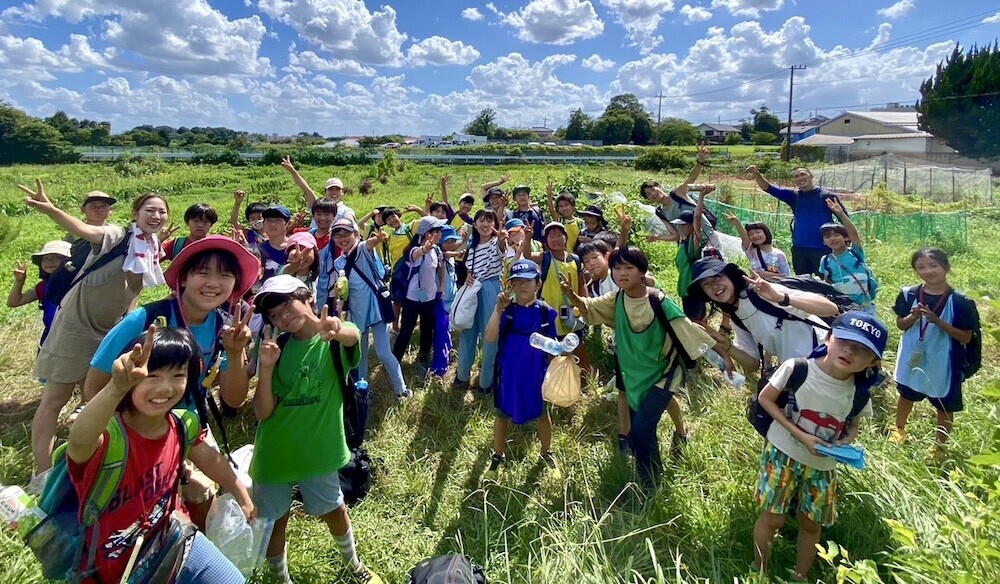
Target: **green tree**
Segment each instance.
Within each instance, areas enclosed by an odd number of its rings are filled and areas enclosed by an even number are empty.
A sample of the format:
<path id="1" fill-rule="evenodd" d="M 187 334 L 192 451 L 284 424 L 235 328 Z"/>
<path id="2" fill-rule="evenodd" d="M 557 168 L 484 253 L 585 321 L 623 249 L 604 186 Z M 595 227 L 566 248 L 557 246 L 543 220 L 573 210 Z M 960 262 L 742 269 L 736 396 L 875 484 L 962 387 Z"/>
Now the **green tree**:
<path id="1" fill-rule="evenodd" d="M 939 63 L 933 76 L 925 80 L 920 87 L 921 98 L 916 105 L 919 129 L 944 139 L 948 145 L 964 155 L 977 158 L 1000 158 L 1000 53 L 995 41 L 992 47 L 978 48 L 974 46 L 965 54 L 957 44 L 950 56 L 943 63 Z"/>
<path id="2" fill-rule="evenodd" d="M 726 137 L 724 144 L 728 146 L 732 146 L 741 144 L 743 140 L 740 134 L 731 134 Z"/>
<path id="3" fill-rule="evenodd" d="M 753 125 L 749 122 L 744 120 L 739 127 L 741 140 L 746 143 L 751 141 L 753 130 L 754 132 Z"/>
<path id="4" fill-rule="evenodd" d="M 760 109 L 751 109 L 750 112 L 753 117 L 753 131 L 769 133 L 776 135 L 780 134 L 782 126 L 781 120 L 769 110 L 767 106 L 762 104 Z"/>
<path id="5" fill-rule="evenodd" d="M 651 117 L 634 94 L 629 93 L 615 96 L 611 98 L 607 107 L 597 123 L 610 116 L 625 115 L 633 122 L 627 140 L 615 143 L 631 142 L 638 145 L 644 145 L 649 143 L 653 136 L 653 125 Z M 605 123 L 603 127 L 607 128 L 622 123 L 619 121 L 614 123 Z M 598 134 L 595 124 L 595 135 Z"/>
<path id="6" fill-rule="evenodd" d="M 657 143 L 663 145 L 688 145 L 696 143 L 700 136 L 698 130 L 693 124 L 686 120 L 679 118 L 669 117 L 662 120 L 656 128 L 654 135 Z"/>
<path id="7" fill-rule="evenodd" d="M 32 163 L 37 164 L 52 164 L 78 161 L 80 156 L 58 130 L 38 119 L 31 117 L 6 103 L 0 102 L 0 164 Z"/>
<path id="8" fill-rule="evenodd" d="M 577 140 L 590 139 L 593 132 L 594 121 L 591 117 L 578 108 L 570 116 L 565 132 L 565 140 Z"/>
<path id="9" fill-rule="evenodd" d="M 776 134 L 768 132 L 753 132 L 751 136 L 751 142 L 755 145 L 773 145 L 778 140 L 778 136 Z"/>
<path id="10" fill-rule="evenodd" d="M 595 123 L 593 133 L 596 138 L 602 140 L 605 145 L 627 144 L 631 139 L 634 123 L 633 118 L 626 112 L 618 111 L 616 112 L 606 113 L 599 118 Z"/>
<path id="11" fill-rule="evenodd" d="M 488 107 L 480 111 L 473 121 L 464 127 L 463 132 L 472 135 L 492 137 L 491 130 L 495 131 L 497 127 L 495 121 L 497 114 L 495 109 Z"/>

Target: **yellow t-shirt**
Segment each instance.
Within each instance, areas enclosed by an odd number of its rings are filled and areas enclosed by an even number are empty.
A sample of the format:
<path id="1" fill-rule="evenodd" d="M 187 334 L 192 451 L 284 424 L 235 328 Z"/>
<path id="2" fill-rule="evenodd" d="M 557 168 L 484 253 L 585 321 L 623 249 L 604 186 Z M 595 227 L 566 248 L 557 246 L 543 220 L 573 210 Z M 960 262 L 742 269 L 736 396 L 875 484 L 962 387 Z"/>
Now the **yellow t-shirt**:
<path id="1" fill-rule="evenodd" d="M 566 261 L 560 261 L 553 254 L 549 268 L 549 272 L 545 276 L 541 291 L 541 298 L 559 313 L 562 306 L 572 306 L 565 297 L 560 286 L 560 273 L 568 278 L 574 290 L 578 290 L 580 281 L 580 271 L 568 252 L 565 253 Z M 556 324 L 557 334 L 561 336 L 565 335 L 572 331 L 562 318 L 556 318 Z"/>
<path id="2" fill-rule="evenodd" d="M 416 236 L 417 227 L 420 220 L 416 219 L 408 224 L 404 223 L 400 229 L 391 231 L 387 245 L 388 249 L 390 263 L 394 266 L 404 253 L 412 238 Z"/>
<path id="3" fill-rule="evenodd" d="M 560 220 L 565 227 L 567 232 L 567 250 L 575 250 L 582 227 L 583 222 L 581 218 L 573 217 L 574 218 L 566 219 L 560 218 Z"/>

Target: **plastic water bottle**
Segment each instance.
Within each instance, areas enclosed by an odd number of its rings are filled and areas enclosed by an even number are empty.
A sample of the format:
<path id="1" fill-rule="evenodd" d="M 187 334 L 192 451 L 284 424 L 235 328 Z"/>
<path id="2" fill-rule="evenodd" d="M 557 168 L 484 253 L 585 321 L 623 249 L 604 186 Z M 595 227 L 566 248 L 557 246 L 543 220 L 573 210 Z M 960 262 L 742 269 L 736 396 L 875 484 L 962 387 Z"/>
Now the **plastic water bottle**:
<path id="1" fill-rule="evenodd" d="M 580 339 L 576 334 L 571 332 L 565 336 L 561 343 L 561 351 L 564 353 L 571 353 L 578 347 L 580 343 Z"/>
<path id="2" fill-rule="evenodd" d="M 345 270 L 340 270 L 336 285 L 337 285 L 339 291 L 340 299 L 346 301 L 348 297 L 349 285 L 348 280 L 346 276 Z"/>
<path id="3" fill-rule="evenodd" d="M 357 392 L 367 393 L 369 390 L 369 384 L 366 379 L 362 378 L 355 383 L 355 388 Z"/>
<path id="4" fill-rule="evenodd" d="M 732 378 L 726 370 L 726 364 L 723 358 L 717 353 L 705 344 L 698 348 L 703 352 L 703 356 L 711 363 L 717 367 L 722 373 L 723 379 L 733 387 L 738 390 L 743 388 L 745 381 L 745 376 L 737 371 L 733 371 Z"/>
<path id="5" fill-rule="evenodd" d="M 39 508 L 35 499 L 29 495 L 20 487 L 16 486 L 4 487 L 0 491 L 0 520 L 9 527 L 14 530 L 23 538 L 46 517 L 46 513 Z"/>
<path id="6" fill-rule="evenodd" d="M 562 343 L 556 339 L 550 338 L 535 332 L 529 338 L 529 344 L 533 347 L 555 356 L 561 355 L 563 352 Z"/>

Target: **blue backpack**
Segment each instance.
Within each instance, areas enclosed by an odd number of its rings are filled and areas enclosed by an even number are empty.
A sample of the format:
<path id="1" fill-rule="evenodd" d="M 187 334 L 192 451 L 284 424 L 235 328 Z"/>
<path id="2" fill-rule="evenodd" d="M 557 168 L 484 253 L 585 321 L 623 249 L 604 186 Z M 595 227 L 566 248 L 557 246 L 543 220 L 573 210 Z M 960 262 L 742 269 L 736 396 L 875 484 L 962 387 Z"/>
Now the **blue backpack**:
<path id="1" fill-rule="evenodd" d="M 94 483 L 85 500 L 80 500 L 69 474 L 65 442 L 53 452 L 53 465 L 40 498 L 38 507 L 48 515 L 25 536 L 25 542 L 41 564 L 43 578 L 76 582 L 93 576 L 96 572 L 95 563 L 99 531 L 96 527 L 101 515 L 115 497 L 124 474 L 129 451 L 125 427 L 119 415 L 115 415 L 108 423 L 108 447 Z M 182 445 L 182 463 L 200 433 L 199 421 L 193 413 L 178 409 L 172 411 L 170 418 Z M 183 473 L 178 469 L 178 482 Z M 84 559 L 84 549 L 90 550 Z M 86 531 L 92 527 L 89 536 Z"/>

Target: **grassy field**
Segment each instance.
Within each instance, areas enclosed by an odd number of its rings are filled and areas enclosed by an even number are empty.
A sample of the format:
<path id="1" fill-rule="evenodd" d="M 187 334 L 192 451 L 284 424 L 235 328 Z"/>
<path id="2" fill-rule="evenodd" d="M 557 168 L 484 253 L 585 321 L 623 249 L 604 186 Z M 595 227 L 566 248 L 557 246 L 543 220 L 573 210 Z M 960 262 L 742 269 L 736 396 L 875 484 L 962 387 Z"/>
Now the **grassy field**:
<path id="1" fill-rule="evenodd" d="M 630 466 L 615 454 L 614 403 L 603 399 L 604 389 L 592 386 L 581 405 L 554 413 L 554 450 L 562 465 L 562 482 L 544 473 L 532 427 L 512 432 L 511 464 L 497 485 L 484 486 L 480 480 L 490 460 L 492 402 L 450 390 L 450 377 L 422 388 L 411 401 L 396 406 L 381 368 L 373 370 L 373 405 L 367 448 L 382 462 L 371 496 L 351 512 L 362 558 L 391 582 L 401 582 L 419 559 L 461 550 L 483 565 L 492 583 L 708 582 L 763 581 L 748 570 L 752 559 L 751 527 L 757 515 L 753 497 L 760 440 L 743 416 L 745 395 L 722 383 L 715 372 L 695 375 L 683 400 L 694 434 L 683 459 L 669 463 L 662 489 L 648 498 L 633 486 Z M 895 408 L 895 391 L 889 387 L 874 396 L 875 419 L 864 424 L 859 440 L 868 451 L 868 470 L 841 472 L 839 522 L 822 537 L 849 552 L 816 564 L 812 576 L 826 582 L 1000 582 L 1000 487 L 996 451 L 999 445 L 997 341 L 988 335 L 983 369 L 966 387 L 966 411 L 958 415 L 948 461 L 941 469 L 923 463 L 933 432 L 933 414 L 928 406 L 918 407 L 910 423 L 911 443 L 896 448 L 883 438 Z M 25 210 L 15 186 L 41 176 L 51 197 L 65 208 L 76 208 L 85 192 L 98 188 L 122 198 L 112 221 L 126 222 L 128 200 L 149 189 L 167 194 L 175 218 L 192 202 L 210 202 L 227 217 L 234 189 L 301 208 L 298 191 L 280 167 L 239 168 L 132 164 L 0 168 L 0 213 L 0 289 L 9 289 L 14 260 L 23 259 L 60 234 L 42 215 Z M 560 167 L 447 167 L 407 165 L 365 198 L 355 192 L 362 179 L 376 174 L 373 167 L 302 170 L 312 185 L 336 174 L 355 190 L 346 199 L 359 214 L 377 204 L 421 203 L 445 171 L 452 176 L 451 193 L 457 200 L 468 178 L 475 186 L 509 172 L 512 184 L 526 182 L 541 190 L 546 180 L 630 194 L 647 175 L 622 167 L 587 167 L 570 171 Z M 41 319 L 33 307 L 0 312 L 0 484 L 26 484 L 32 467 L 28 438 L 30 421 L 40 391 L 30 372 Z M 992 242 L 1000 214 L 987 210 L 972 213 L 967 246 L 947 238 L 953 257 L 952 283 L 979 298 L 985 324 L 996 329 L 999 317 L 988 298 L 1000 297 L 1000 249 Z M 344 576 L 332 539 L 320 523 L 296 514 L 290 526 L 289 566 L 295 582 L 330 582 Z M 911 247 L 891 242 L 870 242 L 866 249 L 882 285 L 878 314 L 888 320 L 895 291 L 918 280 L 909 267 Z M 0 534 L 0 581 L 27 584 L 43 581 L 32 557 L 9 533 Z M 657 243 L 647 248 L 664 289 L 674 292 L 673 247 Z M 781 577 L 794 561 L 794 529 L 785 529 L 774 548 L 773 573 Z M 248 410 L 229 426 L 234 447 L 252 440 L 255 423 Z M 414 365 L 408 356 L 403 373 L 412 380 Z M 152 289 L 143 299 L 157 299 L 164 291 Z M 655 177 L 669 184 L 678 178 Z"/>

